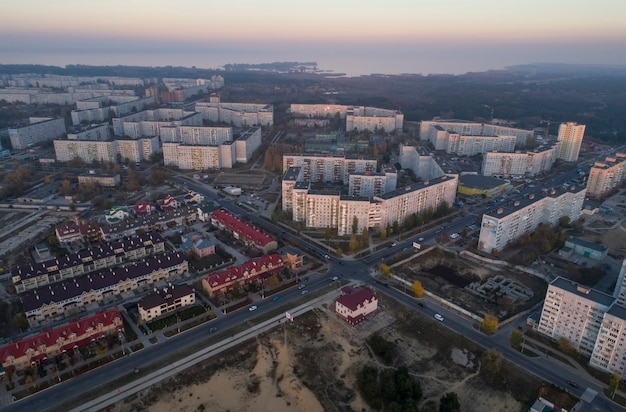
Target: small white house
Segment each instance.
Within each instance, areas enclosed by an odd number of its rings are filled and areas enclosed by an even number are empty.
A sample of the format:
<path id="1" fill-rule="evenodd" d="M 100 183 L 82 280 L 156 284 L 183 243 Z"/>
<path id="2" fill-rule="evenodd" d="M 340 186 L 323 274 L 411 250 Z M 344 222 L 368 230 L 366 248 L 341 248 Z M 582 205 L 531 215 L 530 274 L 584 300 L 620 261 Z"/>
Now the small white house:
<path id="1" fill-rule="evenodd" d="M 355 289 L 348 287 L 342 289 L 342 295 L 336 300 L 335 311 L 342 318 L 352 325 L 354 325 L 364 320 L 366 316 L 376 311 L 378 307 L 378 299 L 369 288 L 361 287 Z"/>

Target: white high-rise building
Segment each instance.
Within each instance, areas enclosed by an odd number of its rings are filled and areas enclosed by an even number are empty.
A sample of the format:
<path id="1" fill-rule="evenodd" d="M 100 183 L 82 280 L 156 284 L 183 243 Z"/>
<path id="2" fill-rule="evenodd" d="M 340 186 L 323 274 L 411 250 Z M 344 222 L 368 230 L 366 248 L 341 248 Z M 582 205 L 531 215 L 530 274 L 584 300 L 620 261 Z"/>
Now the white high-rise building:
<path id="1" fill-rule="evenodd" d="M 55 139 L 65 135 L 66 131 L 65 123 L 64 119 L 58 118 L 59 119 L 47 118 L 31 117 L 27 126 L 16 128 L 9 128 L 8 132 L 12 148 L 15 150 L 24 149 L 42 142 Z"/>
<path id="2" fill-rule="evenodd" d="M 377 160 L 360 157 L 353 157 L 342 155 L 315 155 L 293 154 L 285 154 L 283 157 L 283 173 L 290 167 L 302 167 L 303 179 L 312 183 L 319 182 L 327 182 L 348 184 L 350 174 L 357 173 L 376 172 Z"/>
<path id="3" fill-rule="evenodd" d="M 514 202 L 510 204 L 501 206 L 494 210 L 483 214 L 481 229 L 478 244 L 478 249 L 485 252 L 490 253 L 495 249 L 500 252 L 510 243 L 525 235 L 529 235 L 542 223 L 552 226 L 556 225 L 561 217 L 567 216 L 571 222 L 577 221 L 581 213 L 586 191 L 584 187 L 573 187 L 554 189 L 550 193 L 540 194 L 531 194 L 526 198 Z"/>
<path id="4" fill-rule="evenodd" d="M 623 259 L 622 266 L 616 282 L 613 295 L 617 298 L 617 304 L 621 306 L 626 307 L 626 259 Z"/>
<path id="5" fill-rule="evenodd" d="M 463 136 L 515 136 L 517 146 L 524 147 L 529 136 L 533 136 L 533 131 L 493 124 L 448 120 L 438 120 L 434 121 L 422 121 L 420 124 L 420 139 L 430 141 L 434 146 L 436 150 L 446 150 L 451 133 Z"/>
<path id="6" fill-rule="evenodd" d="M 569 122 L 567 123 L 562 123 L 559 128 L 558 135 L 558 140 L 561 144 L 558 154 L 558 158 L 568 162 L 577 162 L 584 135 L 585 129 L 585 125 L 578 125 L 574 122 Z"/>
<path id="7" fill-rule="evenodd" d="M 513 153 L 492 152 L 488 152 L 483 155 L 482 170 L 482 175 L 487 176 L 501 176 L 505 177 L 514 176 L 534 176 L 540 173 L 549 171 L 555 162 L 558 149 L 558 144 L 551 147 L 543 147 L 536 150 L 527 152 L 517 151 Z"/>
<path id="8" fill-rule="evenodd" d="M 615 300 L 612 296 L 578 284 L 562 277 L 558 277 L 549 284 L 538 328 L 538 332 L 548 336 L 555 340 L 566 338 L 578 352 L 591 356 L 602 325 L 605 314 L 613 304 Z"/>
<path id="9" fill-rule="evenodd" d="M 609 310 L 605 313 L 594 345 L 589 364 L 593 367 L 611 373 L 617 372 L 623 376 L 626 372 L 626 308 L 613 304 Z"/>
<path id="10" fill-rule="evenodd" d="M 626 174 L 626 154 L 622 153 L 616 153 L 615 156 L 607 157 L 604 162 L 596 162 L 590 170 L 587 182 L 587 193 L 589 197 L 600 198 L 610 193 L 621 184 Z"/>

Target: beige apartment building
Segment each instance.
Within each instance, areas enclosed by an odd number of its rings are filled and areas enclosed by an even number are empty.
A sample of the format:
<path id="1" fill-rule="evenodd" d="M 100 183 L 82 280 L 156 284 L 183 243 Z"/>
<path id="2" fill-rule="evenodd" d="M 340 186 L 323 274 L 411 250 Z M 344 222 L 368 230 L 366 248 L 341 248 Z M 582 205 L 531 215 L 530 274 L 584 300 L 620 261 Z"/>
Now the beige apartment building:
<path id="1" fill-rule="evenodd" d="M 604 315 L 591 356 L 589 364 L 598 369 L 611 373 L 617 372 L 623 376 L 626 372 L 626 309 L 614 303 Z"/>
<path id="2" fill-rule="evenodd" d="M 590 170 L 587 182 L 587 195 L 594 198 L 600 198 L 609 194 L 622 183 L 625 175 L 626 157 L 626 153 L 617 153 L 613 156 L 607 157 L 604 162 L 596 162 Z"/>
<path id="3" fill-rule="evenodd" d="M 350 174 L 358 173 L 375 172 L 377 165 L 377 160 L 362 157 L 339 155 L 316 155 L 294 154 L 285 154 L 283 157 L 283 171 L 285 171 L 290 167 L 302 167 L 303 179 L 312 183 L 319 182 L 325 182 L 348 184 Z"/>
<path id="4" fill-rule="evenodd" d="M 609 311 L 615 300 L 612 296 L 578 284 L 562 277 L 558 277 L 549 284 L 538 328 L 539 333 L 546 335 L 555 340 L 562 338 L 567 339 L 575 350 L 587 356 L 591 356 L 594 352 L 594 348 L 600 332 L 605 314 Z M 610 330 L 612 322 L 607 320 L 605 326 Z M 598 350 L 598 355 L 604 351 Z"/>
<path id="5" fill-rule="evenodd" d="M 574 122 L 569 122 L 560 124 L 557 138 L 561 145 L 558 152 L 558 158 L 568 162 L 577 162 L 584 135 L 585 129 L 585 125 L 578 125 Z"/>
<path id="6" fill-rule="evenodd" d="M 548 193 L 536 194 L 531 194 L 527 197 L 509 204 L 503 205 L 483 214 L 481 229 L 478 242 L 478 249 L 485 252 L 490 253 L 494 250 L 501 251 L 510 243 L 525 235 L 530 234 L 542 223 L 553 226 L 557 224 L 561 217 L 568 216 L 571 222 L 576 221 L 581 214 L 583 202 L 585 198 L 586 189 L 574 186 L 558 190 L 554 189 Z"/>
<path id="7" fill-rule="evenodd" d="M 524 176 L 528 177 L 547 172 L 552 168 L 556 159 L 558 145 L 550 147 L 544 147 L 531 151 L 517 151 L 513 153 L 492 152 L 488 152 L 483 155 L 482 170 L 482 175 L 487 176 Z"/>
<path id="8" fill-rule="evenodd" d="M 525 148 L 528 137 L 534 134 L 532 130 L 527 130 L 494 124 L 469 122 L 449 120 L 437 120 L 435 121 L 422 121 L 420 124 L 420 139 L 430 141 L 437 150 L 446 150 L 449 140 L 450 134 L 457 134 L 463 136 L 515 136 L 517 145 Z"/>

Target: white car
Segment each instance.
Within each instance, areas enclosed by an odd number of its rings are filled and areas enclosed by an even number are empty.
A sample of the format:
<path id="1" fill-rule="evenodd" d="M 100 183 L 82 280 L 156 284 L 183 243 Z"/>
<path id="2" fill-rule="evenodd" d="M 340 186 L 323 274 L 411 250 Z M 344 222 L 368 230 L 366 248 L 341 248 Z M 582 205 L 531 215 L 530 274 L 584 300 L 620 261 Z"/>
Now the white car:
<path id="1" fill-rule="evenodd" d="M 420 242 L 424 241 L 424 238 L 422 237 L 421 236 L 418 240 L 418 242 Z"/>
<path id="2" fill-rule="evenodd" d="M 250 306 L 248 310 L 251 311 L 255 311 L 257 308 L 257 306 L 255 305 L 251 306 Z"/>
<path id="3" fill-rule="evenodd" d="M 461 236 L 457 233 L 454 233 L 450 235 L 451 240 L 452 239 L 456 239 L 460 237 Z"/>
<path id="4" fill-rule="evenodd" d="M 437 313 L 434 316 L 434 318 L 438 320 L 439 321 L 443 322 L 444 319 L 443 316 Z"/>
<path id="5" fill-rule="evenodd" d="M 301 295 L 304 295 L 308 293 L 308 290 L 304 289 L 306 290 L 302 290 Z"/>

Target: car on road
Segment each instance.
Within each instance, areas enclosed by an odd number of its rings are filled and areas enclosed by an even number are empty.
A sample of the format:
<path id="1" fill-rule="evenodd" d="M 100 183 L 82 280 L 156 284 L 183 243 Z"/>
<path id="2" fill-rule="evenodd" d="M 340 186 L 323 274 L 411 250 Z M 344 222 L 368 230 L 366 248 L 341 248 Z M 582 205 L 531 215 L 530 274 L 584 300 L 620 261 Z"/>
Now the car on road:
<path id="1" fill-rule="evenodd" d="M 394 242 L 391 244 L 391 247 L 395 247 L 397 244 L 398 243 Z"/>
<path id="2" fill-rule="evenodd" d="M 308 293 L 308 290 L 304 289 L 306 290 L 302 290 L 301 295 L 304 295 Z"/>
<path id="3" fill-rule="evenodd" d="M 568 379 L 567 384 L 573 387 L 578 389 L 580 387 L 578 383 L 577 383 L 573 381 L 569 380 Z"/>
<path id="4" fill-rule="evenodd" d="M 426 307 L 425 306 L 422 302 L 418 302 L 418 306 L 422 307 Z"/>
<path id="5" fill-rule="evenodd" d="M 273 297 L 272 300 L 273 301 L 277 301 L 281 298 L 279 297 L 281 296 L 277 295 Z"/>
<path id="6" fill-rule="evenodd" d="M 425 240 L 423 239 L 425 238 L 421 237 L 419 239 L 418 237 L 418 242 L 421 242 Z"/>
<path id="7" fill-rule="evenodd" d="M 437 313 L 434 316 L 434 318 L 438 320 L 438 321 L 442 321 L 442 323 L 444 319 L 443 316 Z"/>
<path id="8" fill-rule="evenodd" d="M 331 280 L 335 281 L 339 280 L 339 277 L 338 276 L 334 276 L 330 278 L 332 279 Z"/>
<path id="9" fill-rule="evenodd" d="M 305 288 L 307 286 L 304 284 L 300 284 L 298 287 L 299 290 L 301 290 Z"/>
<path id="10" fill-rule="evenodd" d="M 216 327 L 212 327 L 210 328 L 209 329 L 209 333 L 213 333 L 217 331 L 219 329 Z"/>
<path id="11" fill-rule="evenodd" d="M 255 311 L 258 307 L 255 305 L 251 306 L 250 306 L 248 310 L 251 311 Z"/>

